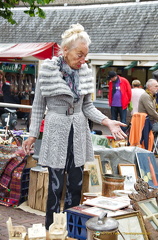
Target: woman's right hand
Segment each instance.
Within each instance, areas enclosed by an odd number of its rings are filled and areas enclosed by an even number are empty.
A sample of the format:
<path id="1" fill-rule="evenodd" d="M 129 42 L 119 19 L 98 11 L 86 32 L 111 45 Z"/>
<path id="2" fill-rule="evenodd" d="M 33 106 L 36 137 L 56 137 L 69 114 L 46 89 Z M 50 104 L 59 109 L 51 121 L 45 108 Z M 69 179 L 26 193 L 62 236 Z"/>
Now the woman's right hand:
<path id="1" fill-rule="evenodd" d="M 26 155 L 30 155 L 30 152 L 32 148 L 33 143 L 35 143 L 36 139 L 35 137 L 29 137 L 23 142 L 22 147 Z"/>

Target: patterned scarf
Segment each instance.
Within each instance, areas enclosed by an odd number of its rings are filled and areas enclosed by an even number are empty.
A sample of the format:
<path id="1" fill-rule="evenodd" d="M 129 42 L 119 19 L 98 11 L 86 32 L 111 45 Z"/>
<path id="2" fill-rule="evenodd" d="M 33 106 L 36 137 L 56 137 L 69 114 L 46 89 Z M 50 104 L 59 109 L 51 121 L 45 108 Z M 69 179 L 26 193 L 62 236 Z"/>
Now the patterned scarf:
<path id="1" fill-rule="evenodd" d="M 152 99 L 153 102 L 155 99 L 156 105 L 155 103 L 156 108 L 156 112 L 158 112 L 158 104 L 156 100 L 156 98 L 157 98 L 155 94 L 154 97 L 148 89 L 146 89 L 147 94 L 149 94 Z"/>
<path id="2" fill-rule="evenodd" d="M 80 98 L 79 80 L 79 70 L 77 70 L 71 69 L 69 65 L 64 61 L 63 57 L 59 57 L 58 64 L 59 68 L 60 66 L 60 71 L 61 71 L 63 75 L 63 79 L 65 80 L 67 84 L 70 88 L 74 95 L 74 102 L 78 102 Z"/>

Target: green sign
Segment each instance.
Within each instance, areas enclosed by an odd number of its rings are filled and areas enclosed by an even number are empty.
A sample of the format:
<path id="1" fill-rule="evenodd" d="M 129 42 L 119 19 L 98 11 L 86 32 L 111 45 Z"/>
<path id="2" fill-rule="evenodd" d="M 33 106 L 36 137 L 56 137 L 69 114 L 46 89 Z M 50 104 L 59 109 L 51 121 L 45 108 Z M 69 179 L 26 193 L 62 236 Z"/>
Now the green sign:
<path id="1" fill-rule="evenodd" d="M 31 74 L 35 75 L 35 69 L 34 65 L 30 64 L 31 65 L 26 65 L 26 66 L 22 72 L 22 66 L 24 65 L 20 64 L 16 65 L 16 64 L 9 63 L 5 64 L 7 63 L 1 63 L 0 66 L 0 70 L 3 70 L 5 72 L 20 73 L 21 72 L 27 74 Z"/>

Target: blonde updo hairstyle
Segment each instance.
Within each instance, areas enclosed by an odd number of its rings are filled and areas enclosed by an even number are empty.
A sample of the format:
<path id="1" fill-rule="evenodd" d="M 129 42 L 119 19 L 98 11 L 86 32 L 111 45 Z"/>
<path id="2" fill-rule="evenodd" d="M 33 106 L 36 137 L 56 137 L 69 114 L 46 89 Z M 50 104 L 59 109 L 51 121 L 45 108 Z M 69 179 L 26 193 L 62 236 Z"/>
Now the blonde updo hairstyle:
<path id="1" fill-rule="evenodd" d="M 75 47 L 75 43 L 77 40 L 81 40 L 81 42 L 83 42 L 87 44 L 87 46 L 89 46 L 91 42 L 89 35 L 84 31 L 84 27 L 80 24 L 79 23 L 75 24 L 72 24 L 69 29 L 64 32 L 61 36 L 62 40 L 61 45 L 61 51 L 62 53 L 65 46 L 69 49 L 71 49 Z"/>

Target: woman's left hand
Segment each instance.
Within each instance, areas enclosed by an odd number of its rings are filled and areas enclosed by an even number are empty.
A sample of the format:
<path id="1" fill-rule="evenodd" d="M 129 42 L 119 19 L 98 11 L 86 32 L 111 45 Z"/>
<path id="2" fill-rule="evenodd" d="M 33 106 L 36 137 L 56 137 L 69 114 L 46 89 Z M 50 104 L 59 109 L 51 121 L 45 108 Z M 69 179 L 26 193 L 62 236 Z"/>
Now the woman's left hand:
<path id="1" fill-rule="evenodd" d="M 119 121 L 108 119 L 110 118 L 105 118 L 102 122 L 102 124 L 108 127 L 111 132 L 111 133 L 115 140 L 116 139 L 123 139 L 127 138 L 127 135 L 122 131 L 121 126 L 123 127 L 127 127 L 127 125 Z"/>

